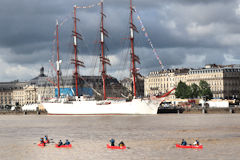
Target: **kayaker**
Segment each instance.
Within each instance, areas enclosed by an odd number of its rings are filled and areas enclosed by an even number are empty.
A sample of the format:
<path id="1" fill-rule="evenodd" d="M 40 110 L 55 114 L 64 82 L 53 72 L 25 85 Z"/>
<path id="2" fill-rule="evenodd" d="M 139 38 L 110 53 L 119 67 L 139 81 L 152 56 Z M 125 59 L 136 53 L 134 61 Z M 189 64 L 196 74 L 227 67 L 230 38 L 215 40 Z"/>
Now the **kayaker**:
<path id="1" fill-rule="evenodd" d="M 126 146 L 125 145 L 123 141 L 122 140 L 119 144 L 119 148 L 120 147 Z"/>
<path id="2" fill-rule="evenodd" d="M 183 138 L 182 141 L 181 145 L 182 145 L 186 146 L 187 144 L 187 143 Z"/>
<path id="3" fill-rule="evenodd" d="M 64 145 L 70 145 L 70 143 L 67 139 L 66 142 L 65 141 Z"/>
<path id="4" fill-rule="evenodd" d="M 45 145 L 44 139 L 42 138 L 40 138 L 40 144 L 44 144 Z"/>
<path id="5" fill-rule="evenodd" d="M 49 143 L 49 140 L 47 135 L 45 135 L 44 139 L 45 143 Z"/>
<path id="6" fill-rule="evenodd" d="M 63 144 L 61 140 L 58 142 L 58 147 L 62 146 Z"/>
<path id="7" fill-rule="evenodd" d="M 115 146 L 115 143 L 114 145 L 115 141 L 112 137 L 110 140 L 111 146 Z"/>
<path id="8" fill-rule="evenodd" d="M 197 139 L 193 144 L 193 145 L 198 146 L 199 146 L 199 141 Z"/>

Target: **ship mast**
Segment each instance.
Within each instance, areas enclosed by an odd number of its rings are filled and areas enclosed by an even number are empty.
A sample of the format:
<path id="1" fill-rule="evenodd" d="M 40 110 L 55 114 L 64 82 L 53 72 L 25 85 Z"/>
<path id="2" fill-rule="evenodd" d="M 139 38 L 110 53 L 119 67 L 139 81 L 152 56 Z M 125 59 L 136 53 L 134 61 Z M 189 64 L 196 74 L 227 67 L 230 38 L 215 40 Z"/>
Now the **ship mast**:
<path id="1" fill-rule="evenodd" d="M 138 74 L 136 68 L 136 62 L 140 63 L 139 58 L 139 57 L 135 55 L 134 48 L 134 31 L 138 32 L 136 27 L 133 23 L 133 12 L 134 10 L 132 4 L 132 0 L 130 0 L 130 33 L 131 49 L 131 59 L 132 67 L 131 69 L 133 81 L 133 91 L 135 99 L 136 97 L 136 75 Z"/>
<path id="2" fill-rule="evenodd" d="M 79 21 L 79 20 L 76 16 L 76 11 L 77 7 L 75 4 L 74 9 L 74 18 L 73 16 L 74 21 L 74 25 L 73 38 L 74 54 L 75 58 L 73 59 L 72 60 L 72 64 L 76 65 L 75 66 L 75 70 L 74 74 L 75 78 L 76 96 L 79 96 L 78 91 L 78 76 L 79 78 L 78 71 L 78 66 L 86 67 L 84 66 L 84 62 L 83 62 L 79 60 L 78 61 L 78 57 L 77 52 L 78 52 L 77 45 L 77 39 L 83 40 L 82 39 L 81 34 L 77 33 L 77 21 Z"/>
<path id="3" fill-rule="evenodd" d="M 58 94 L 58 99 L 60 96 L 60 81 L 59 83 L 60 79 L 59 76 L 60 78 L 60 68 L 61 60 L 58 59 L 60 59 L 59 56 L 60 58 L 59 53 L 59 32 L 58 34 L 59 30 L 58 31 L 59 27 L 58 21 L 56 21 L 56 32 L 57 46 L 57 63 L 56 61 L 57 67 L 57 80 Z"/>
<path id="4" fill-rule="evenodd" d="M 104 37 L 107 36 L 108 38 L 108 33 L 104 28 L 104 17 L 106 17 L 103 12 L 103 2 L 101 2 L 101 25 L 100 29 L 101 39 L 100 41 L 101 45 L 101 53 L 100 60 L 102 64 L 102 72 L 101 70 L 103 85 L 103 95 L 104 95 L 103 99 L 106 100 L 106 77 L 107 77 L 105 64 L 106 64 L 110 65 L 110 61 L 109 59 L 105 57 L 104 50 Z"/>

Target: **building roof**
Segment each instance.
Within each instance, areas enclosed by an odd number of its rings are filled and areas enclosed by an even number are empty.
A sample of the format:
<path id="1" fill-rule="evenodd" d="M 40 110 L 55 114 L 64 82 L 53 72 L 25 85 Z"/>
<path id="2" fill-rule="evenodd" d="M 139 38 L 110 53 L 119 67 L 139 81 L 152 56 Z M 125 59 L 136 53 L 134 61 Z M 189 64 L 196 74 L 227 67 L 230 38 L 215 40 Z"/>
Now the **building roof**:
<path id="1" fill-rule="evenodd" d="M 18 81 L 6 82 L 0 82 L 0 91 L 11 91 L 17 89 L 21 89 L 28 83 L 26 82 L 20 82 L 17 80 Z"/>

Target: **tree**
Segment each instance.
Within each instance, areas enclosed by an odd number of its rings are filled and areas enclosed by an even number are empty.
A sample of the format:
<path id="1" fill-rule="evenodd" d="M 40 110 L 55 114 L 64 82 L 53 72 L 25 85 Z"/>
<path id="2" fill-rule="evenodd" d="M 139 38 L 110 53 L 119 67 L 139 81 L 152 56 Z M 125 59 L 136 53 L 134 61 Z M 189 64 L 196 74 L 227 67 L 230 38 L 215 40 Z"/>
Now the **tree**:
<path id="1" fill-rule="evenodd" d="M 176 98 L 182 98 L 182 99 L 186 98 L 190 98 L 191 96 L 191 88 L 190 87 L 186 85 L 187 84 L 181 81 L 177 84 L 179 85 L 177 86 L 175 94 Z"/>
<path id="2" fill-rule="evenodd" d="M 208 99 L 211 99 L 213 96 L 212 92 L 210 88 L 210 85 L 205 81 L 201 80 L 199 84 L 200 90 L 200 96 L 204 97 L 202 96 L 204 96 Z"/>
<path id="3" fill-rule="evenodd" d="M 191 98 L 196 98 L 200 96 L 200 87 L 196 84 L 194 82 L 191 86 Z"/>

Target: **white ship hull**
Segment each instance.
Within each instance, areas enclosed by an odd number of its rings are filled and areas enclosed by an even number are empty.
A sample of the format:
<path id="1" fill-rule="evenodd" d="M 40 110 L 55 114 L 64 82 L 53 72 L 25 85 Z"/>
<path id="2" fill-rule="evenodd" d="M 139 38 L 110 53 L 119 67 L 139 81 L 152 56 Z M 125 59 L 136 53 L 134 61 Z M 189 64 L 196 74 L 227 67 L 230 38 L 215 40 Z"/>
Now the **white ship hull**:
<path id="1" fill-rule="evenodd" d="M 52 103 L 48 102 L 49 103 L 44 103 L 42 104 L 43 106 L 47 111 L 49 115 L 101 115 L 106 115 L 137 114 L 157 114 L 158 109 L 159 105 L 159 102 L 154 102 L 150 100 L 147 100 L 135 99 L 130 102 L 122 101 L 106 101 L 111 104 L 106 104 L 105 102 L 99 103 L 99 101 L 79 101 L 67 102 L 55 103 L 57 102 Z"/>

